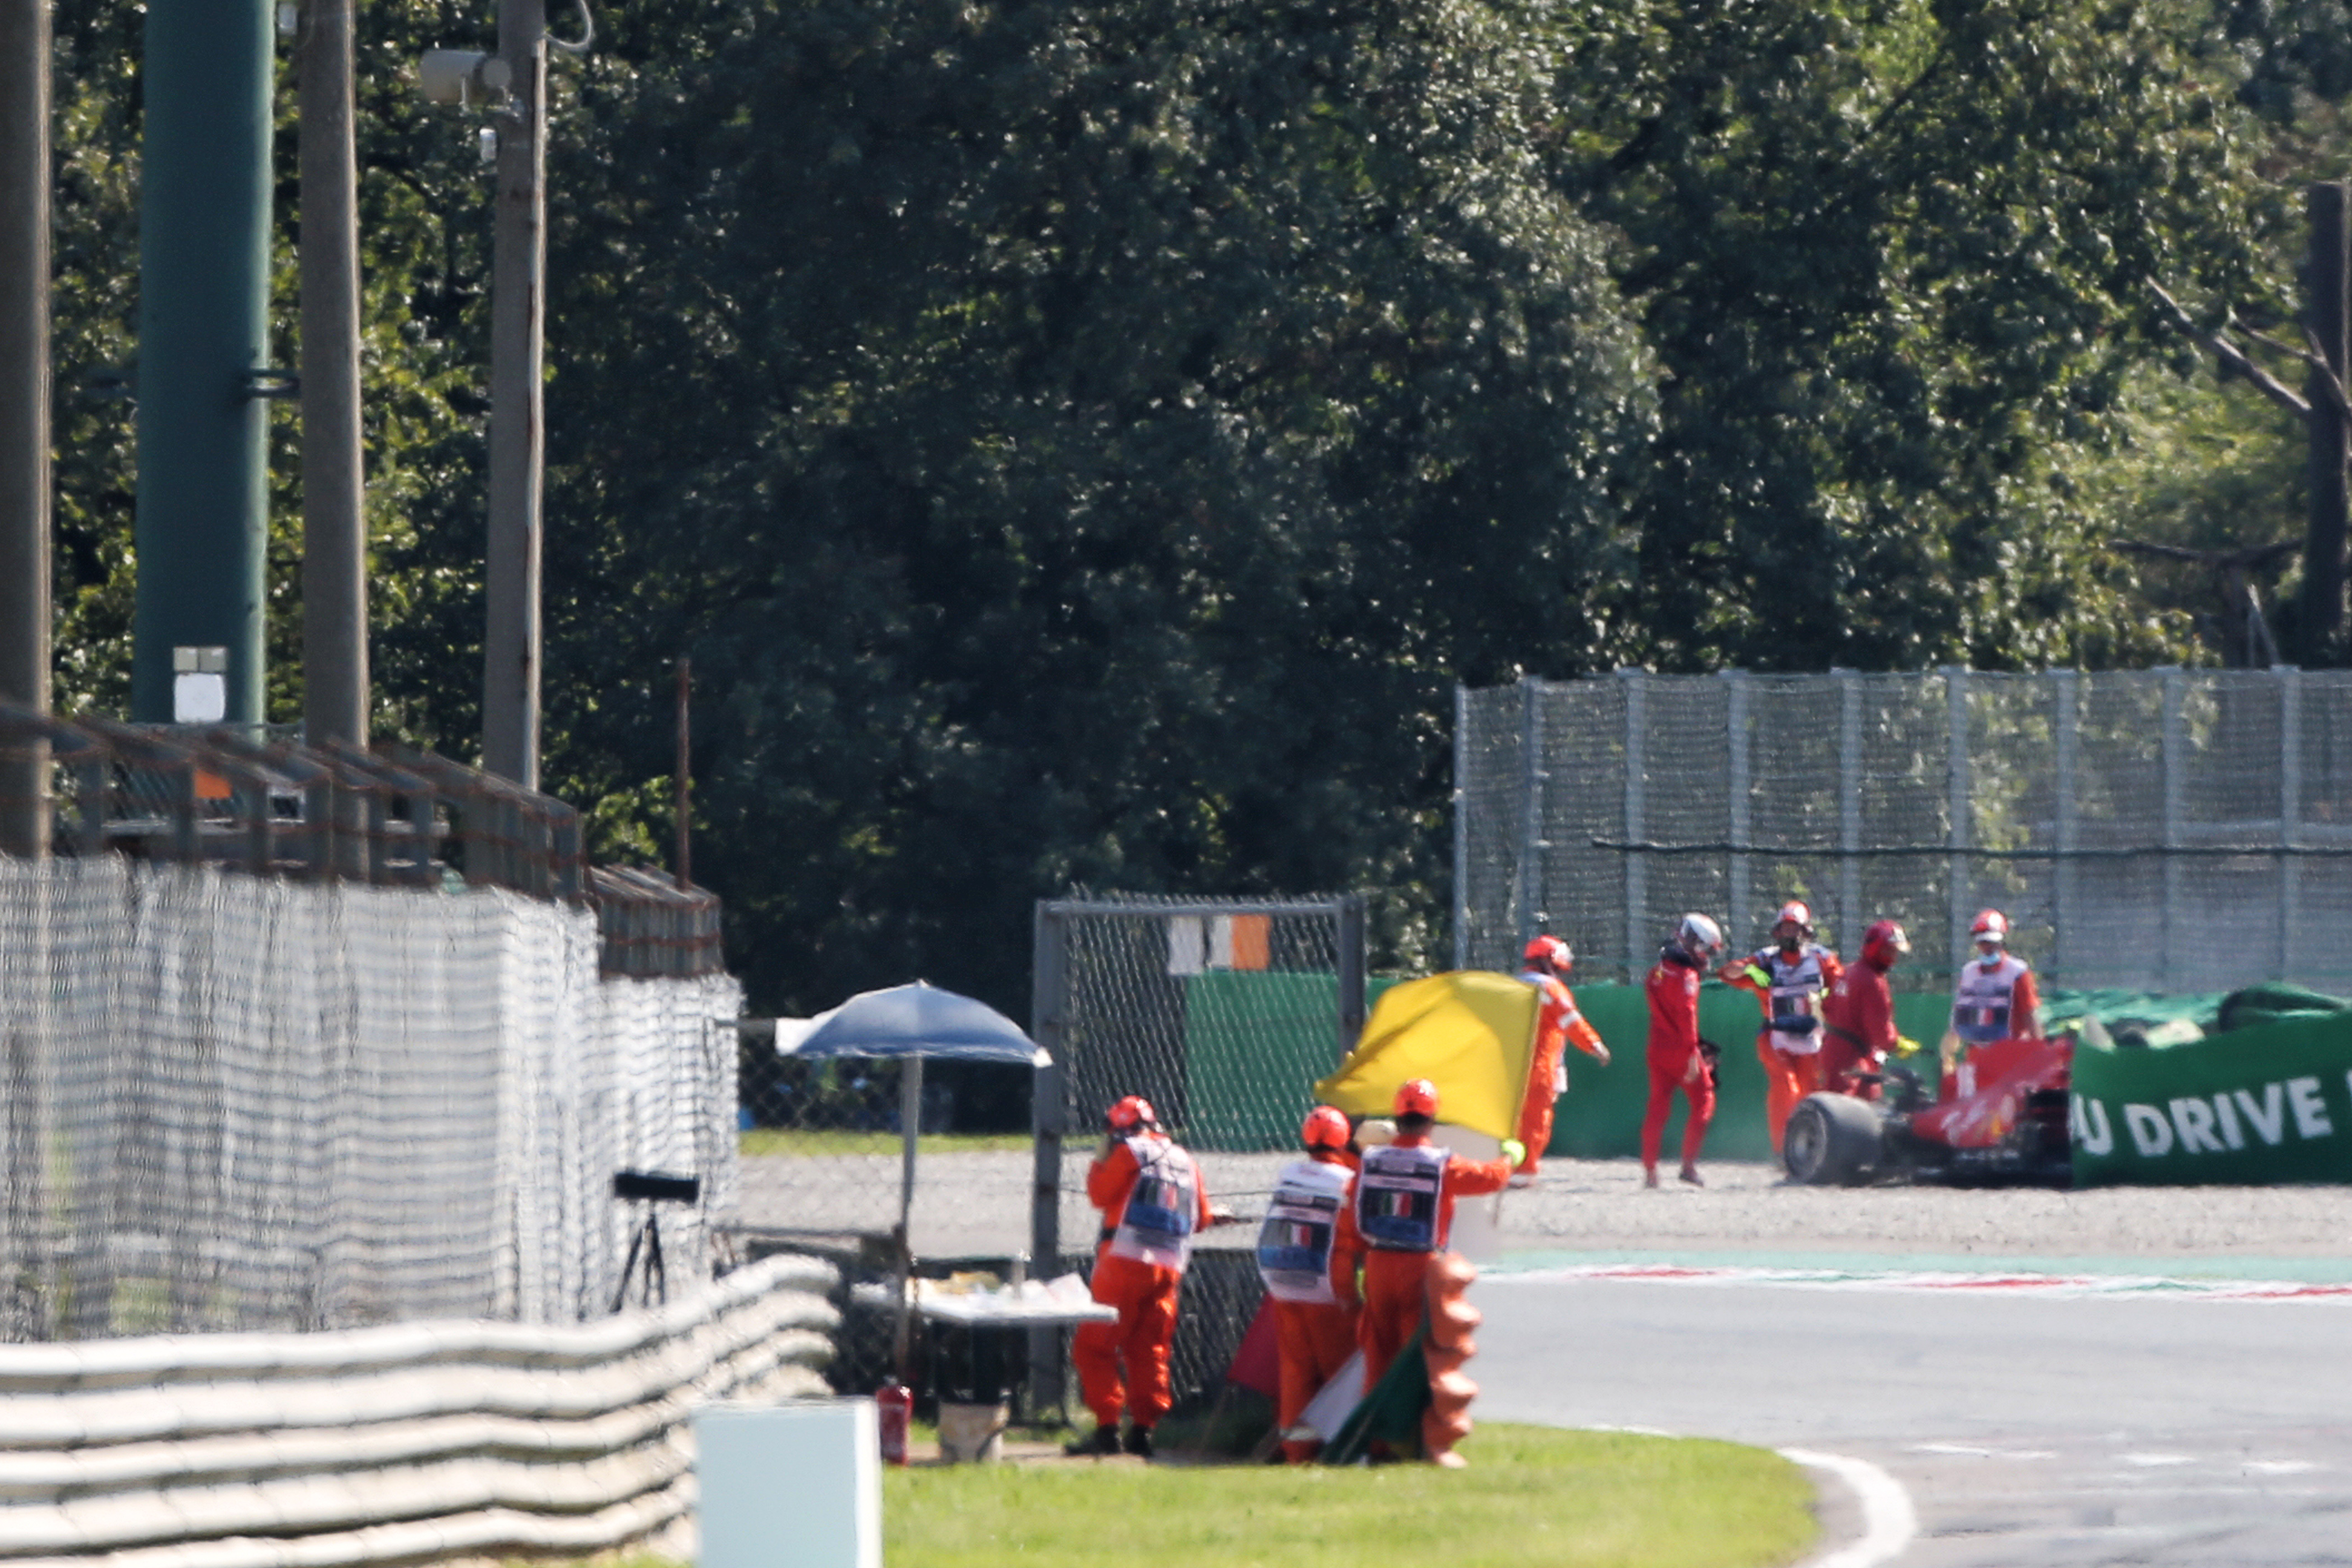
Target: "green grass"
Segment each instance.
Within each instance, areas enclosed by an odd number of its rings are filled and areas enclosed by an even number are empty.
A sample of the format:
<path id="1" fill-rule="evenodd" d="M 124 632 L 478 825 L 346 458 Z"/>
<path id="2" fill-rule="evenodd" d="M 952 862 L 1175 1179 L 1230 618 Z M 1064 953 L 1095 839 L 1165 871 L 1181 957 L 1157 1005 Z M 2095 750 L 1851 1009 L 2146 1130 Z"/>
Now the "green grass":
<path id="1" fill-rule="evenodd" d="M 739 1133 L 739 1152 L 743 1156 L 799 1155 L 900 1154 L 904 1145 L 897 1132 L 824 1130 L 754 1129 Z M 918 1137 L 919 1155 L 961 1152 L 1027 1151 L 1033 1146 L 1030 1133 L 923 1134 Z"/>
<path id="2" fill-rule="evenodd" d="M 886 1472 L 884 1541 L 891 1568 L 1101 1568 L 1108 1560 L 1142 1551 L 1160 1563 L 1226 1568 L 1361 1568 L 1370 1563 L 1442 1563 L 1448 1568 L 1763 1568 L 1792 1562 L 1816 1540 L 1810 1485 L 1796 1466 L 1769 1452 L 1719 1442 L 1483 1424 L 1460 1450 L 1471 1468 L 1453 1472 L 1418 1464 L 1349 1468 L 1069 1463 L 919 1468 Z"/>

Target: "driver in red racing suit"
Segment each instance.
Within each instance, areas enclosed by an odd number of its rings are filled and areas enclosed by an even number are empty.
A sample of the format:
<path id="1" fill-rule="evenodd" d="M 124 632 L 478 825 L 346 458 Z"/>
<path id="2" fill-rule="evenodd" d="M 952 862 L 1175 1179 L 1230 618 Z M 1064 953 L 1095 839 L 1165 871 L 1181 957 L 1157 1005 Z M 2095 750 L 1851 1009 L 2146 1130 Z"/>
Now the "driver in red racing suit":
<path id="1" fill-rule="evenodd" d="M 1702 1184 L 1696 1162 L 1716 1107 L 1715 1072 L 1698 1032 L 1698 1005 L 1701 979 L 1710 960 L 1723 946 L 1720 930 L 1707 915 L 1687 913 L 1644 982 L 1650 1020 L 1647 1042 L 1649 1096 L 1640 1135 L 1645 1187 L 1658 1186 L 1657 1163 L 1674 1093 L 1679 1089 L 1690 1105 L 1683 1138 L 1680 1180 L 1694 1185 Z"/>

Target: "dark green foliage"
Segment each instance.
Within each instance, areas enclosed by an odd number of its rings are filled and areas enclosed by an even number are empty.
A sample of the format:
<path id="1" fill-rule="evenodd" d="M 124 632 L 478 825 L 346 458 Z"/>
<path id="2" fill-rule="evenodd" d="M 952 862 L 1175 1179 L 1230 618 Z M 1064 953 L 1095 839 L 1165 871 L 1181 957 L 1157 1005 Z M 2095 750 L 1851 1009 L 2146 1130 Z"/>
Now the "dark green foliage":
<path id="1" fill-rule="evenodd" d="M 808 1010 L 917 973 L 1025 1014 L 1030 900 L 1073 887 L 1237 892 L 1379 887 L 1386 959 L 1442 958 L 1451 688 L 1644 661 L 1673 668 L 2120 663 L 2187 654 L 2184 615 L 2150 611 L 2082 496 L 2116 491 L 2126 394 L 2169 355 L 2144 278 L 2203 299 L 2284 297 L 2279 203 L 2253 173 L 2263 131 L 2238 103 L 2286 35 L 2173 7 L 2070 0 L 1700 4 L 1693 0 L 656 0 L 600 10 L 596 50 L 556 66 L 549 289 L 547 784 L 587 808 L 602 852 L 657 858 L 667 849 L 670 660 L 696 662 L 698 875 L 728 899 L 731 958 L 761 1009 Z M 361 120 L 379 727 L 469 757 L 478 731 L 488 216 L 471 120 L 420 103 L 407 76 L 422 48 L 488 43 L 487 10 L 399 0 L 363 7 Z M 128 405 L 79 395 L 90 372 L 128 363 L 135 304 L 137 42 L 132 12 L 60 4 L 60 666 L 67 691 L 113 707 L 126 682 L 131 486 Z M 297 709 L 299 498 L 287 422 L 278 426 L 273 703 Z M 289 177 L 282 254 L 299 224 Z"/>

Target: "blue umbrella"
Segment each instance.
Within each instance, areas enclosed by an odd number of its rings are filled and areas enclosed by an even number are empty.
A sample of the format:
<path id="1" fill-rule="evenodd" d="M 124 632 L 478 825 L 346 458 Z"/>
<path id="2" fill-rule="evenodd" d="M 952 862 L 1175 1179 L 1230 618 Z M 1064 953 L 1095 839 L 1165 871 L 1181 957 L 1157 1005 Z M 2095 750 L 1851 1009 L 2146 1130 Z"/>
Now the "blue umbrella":
<path id="1" fill-rule="evenodd" d="M 903 1379 L 909 1355 L 909 1327 L 905 1310 L 905 1276 L 911 1260 L 908 1242 L 916 1163 L 923 1061 L 928 1058 L 1041 1067 L 1050 1066 L 1051 1057 L 1013 1023 L 982 1002 L 919 982 L 862 994 L 813 1020 L 813 1027 L 793 1045 L 778 1047 L 786 1055 L 823 1058 L 850 1057 L 898 1059 L 901 1063 L 902 1185 L 898 1234 L 900 1311 L 897 1349 Z"/>
<path id="2" fill-rule="evenodd" d="M 813 1027 L 789 1052 L 805 1058 L 930 1058 L 1045 1066 L 1050 1058 L 1013 1022 L 982 1002 L 919 982 L 859 994 L 813 1021 Z"/>

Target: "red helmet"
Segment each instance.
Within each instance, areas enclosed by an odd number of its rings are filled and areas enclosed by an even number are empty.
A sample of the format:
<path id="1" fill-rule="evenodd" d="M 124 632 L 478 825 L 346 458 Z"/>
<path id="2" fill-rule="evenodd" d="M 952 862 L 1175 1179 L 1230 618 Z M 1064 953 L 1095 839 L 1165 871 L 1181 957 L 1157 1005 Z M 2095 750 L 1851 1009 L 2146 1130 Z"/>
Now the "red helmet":
<path id="1" fill-rule="evenodd" d="M 1911 951 L 1906 933 L 1899 923 L 1891 920 L 1881 920 L 1871 925 L 1864 933 L 1862 948 L 1863 960 L 1881 969 L 1889 967 L 1901 956 Z"/>
<path id="2" fill-rule="evenodd" d="M 1773 929 L 1776 934 L 1781 925 L 1794 922 L 1804 935 L 1811 936 L 1813 931 L 1812 919 L 1808 906 L 1801 900 L 1790 900 L 1783 905 L 1776 915 Z"/>
<path id="3" fill-rule="evenodd" d="M 1414 1079 L 1401 1085 L 1394 1097 L 1393 1110 L 1396 1116 L 1420 1116 L 1434 1119 L 1439 1104 L 1438 1090 L 1433 1082 L 1425 1079 Z"/>
<path id="4" fill-rule="evenodd" d="M 1124 1135 L 1132 1133 L 1157 1123 L 1156 1112 L 1149 1101 L 1139 1096 L 1129 1095 L 1122 1098 L 1108 1109 L 1105 1121 L 1112 1131 Z"/>
<path id="5" fill-rule="evenodd" d="M 1538 935 L 1528 943 L 1523 954 L 1523 961 L 1530 966 L 1544 963 L 1556 972 L 1565 972 L 1573 965 L 1573 952 L 1569 943 L 1555 936 Z"/>
<path id="6" fill-rule="evenodd" d="M 1353 1135 L 1347 1115 L 1332 1107 L 1319 1104 L 1306 1118 L 1301 1130 L 1301 1142 L 1308 1150 L 1320 1149 L 1344 1150 Z"/>
<path id="7" fill-rule="evenodd" d="M 1971 924 L 1970 930 L 1973 940 L 2005 943 L 2009 931 L 2009 923 L 2000 910 L 1987 909 L 1978 912 Z"/>

